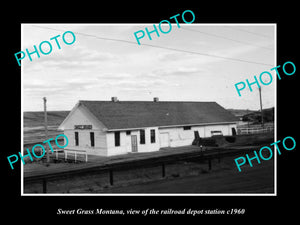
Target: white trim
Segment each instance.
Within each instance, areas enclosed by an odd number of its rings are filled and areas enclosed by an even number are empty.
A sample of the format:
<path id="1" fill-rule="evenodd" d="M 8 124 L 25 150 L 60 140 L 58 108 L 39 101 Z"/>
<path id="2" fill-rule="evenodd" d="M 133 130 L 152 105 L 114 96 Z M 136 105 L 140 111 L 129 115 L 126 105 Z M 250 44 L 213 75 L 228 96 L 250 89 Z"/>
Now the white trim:
<path id="1" fill-rule="evenodd" d="M 273 79 L 275 80 L 275 88 L 274 101 L 275 105 L 274 108 L 274 115 L 275 113 L 274 122 L 274 142 L 277 142 L 277 79 Z M 276 197 L 277 195 L 277 151 L 275 155 L 274 153 L 274 193 Z M 277 23 L 275 23 L 274 36 L 274 67 L 276 67 L 277 63 Z"/>
<path id="2" fill-rule="evenodd" d="M 215 122 L 213 123 L 207 123 L 191 124 L 175 125 L 159 126 L 159 128 L 163 128 L 174 127 L 191 126 L 199 126 L 208 125 L 212 125 L 227 124 L 235 124 L 238 122 Z"/>
<path id="3" fill-rule="evenodd" d="M 108 129 L 107 132 L 121 131 L 132 130 L 138 130 L 148 128 L 156 128 L 154 127 L 162 128 L 175 127 L 192 126 L 196 126 L 211 125 L 228 124 L 236 124 L 237 122 L 237 121 L 235 122 L 221 122 L 207 123 L 191 124 L 172 125 L 160 126 L 143 127 L 133 128 L 128 128 L 112 129 Z"/>
<path id="4" fill-rule="evenodd" d="M 78 129 L 70 128 L 66 128 L 62 130 L 67 131 L 103 131 L 103 130 L 99 128 L 93 129 L 95 128 L 89 129 Z"/>

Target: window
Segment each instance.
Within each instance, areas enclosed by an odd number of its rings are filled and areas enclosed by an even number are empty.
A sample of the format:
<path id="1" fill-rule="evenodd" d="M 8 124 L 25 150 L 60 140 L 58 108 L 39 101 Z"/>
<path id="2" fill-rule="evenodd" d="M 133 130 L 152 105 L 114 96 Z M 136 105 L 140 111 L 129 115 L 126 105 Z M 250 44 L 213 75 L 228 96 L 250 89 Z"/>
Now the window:
<path id="1" fill-rule="evenodd" d="M 120 132 L 118 131 L 116 132 L 114 132 L 115 142 L 115 146 L 120 146 Z"/>
<path id="2" fill-rule="evenodd" d="M 145 130 L 140 130 L 140 144 L 145 144 Z"/>
<path id="3" fill-rule="evenodd" d="M 95 143 L 94 142 L 94 132 L 90 132 L 90 135 L 91 147 L 94 147 Z"/>
<path id="4" fill-rule="evenodd" d="M 223 136 L 222 131 L 211 131 L 211 136 L 222 136 L 222 134 Z"/>
<path id="5" fill-rule="evenodd" d="M 126 131 L 126 135 L 130 135 L 131 133 L 131 131 Z"/>
<path id="6" fill-rule="evenodd" d="M 155 139 L 155 129 L 151 129 L 150 132 L 150 137 L 151 143 L 155 143 L 156 142 Z"/>
<path id="7" fill-rule="evenodd" d="M 186 130 L 191 130 L 191 126 L 184 126 L 183 129 Z"/>
<path id="8" fill-rule="evenodd" d="M 78 132 L 75 132 L 75 146 L 79 146 L 79 136 Z"/>

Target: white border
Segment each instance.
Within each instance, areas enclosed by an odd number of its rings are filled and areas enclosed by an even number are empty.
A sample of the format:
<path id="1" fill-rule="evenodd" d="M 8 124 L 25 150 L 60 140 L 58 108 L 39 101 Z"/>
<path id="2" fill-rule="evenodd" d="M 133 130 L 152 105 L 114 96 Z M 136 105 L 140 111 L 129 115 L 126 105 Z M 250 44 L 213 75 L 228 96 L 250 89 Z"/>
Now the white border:
<path id="1" fill-rule="evenodd" d="M 265 194 L 261 193 L 217 193 L 218 194 L 207 193 L 203 194 L 199 193 L 171 193 L 173 194 L 165 193 L 160 193 L 150 194 L 140 193 L 132 194 L 134 193 L 114 194 L 115 193 L 107 194 L 96 193 L 94 194 L 87 194 L 83 193 L 77 194 L 57 194 L 45 193 L 47 194 L 39 193 L 35 194 L 31 193 L 24 193 L 23 172 L 23 163 L 20 162 L 21 166 L 21 196 L 277 196 L 277 152 L 274 157 L 274 193 L 269 193 Z M 277 23 L 228 23 L 224 24 L 212 23 L 208 23 L 202 24 L 196 23 L 192 25 L 209 26 L 270 26 L 274 25 L 274 68 L 277 64 Z M 44 23 L 41 25 L 54 25 L 54 24 L 61 25 L 83 25 L 87 26 L 100 25 L 108 26 L 121 25 L 147 25 L 144 23 L 139 23 L 117 24 L 97 23 L 93 24 L 77 23 L 72 23 L 68 24 L 62 23 Z M 23 68 L 21 65 L 21 149 L 22 153 L 24 149 L 23 142 Z M 275 79 L 275 104 L 274 108 L 275 112 L 275 127 L 274 136 L 276 142 L 277 140 L 277 79 Z M 21 23 L 21 49 L 23 49 L 23 24 L 30 25 L 32 23 Z"/>

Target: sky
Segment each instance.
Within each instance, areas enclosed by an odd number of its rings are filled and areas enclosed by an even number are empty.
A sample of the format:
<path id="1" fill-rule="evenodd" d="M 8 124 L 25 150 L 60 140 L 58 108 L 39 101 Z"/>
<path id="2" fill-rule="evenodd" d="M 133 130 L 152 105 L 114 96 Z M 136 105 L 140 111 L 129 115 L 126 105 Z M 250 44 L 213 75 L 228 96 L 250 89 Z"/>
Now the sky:
<path id="1" fill-rule="evenodd" d="M 154 24 L 158 27 L 158 23 L 152 24 L 22 24 L 22 40 L 21 51 L 34 51 L 34 45 L 38 48 L 41 42 L 48 41 L 52 44 L 52 52 L 47 55 L 40 54 L 40 58 L 35 54 L 31 54 L 32 62 L 27 56 L 21 61 L 22 87 L 22 105 L 23 111 L 43 111 L 43 97 L 47 97 L 47 110 L 71 110 L 79 100 L 110 100 L 114 95 L 121 101 L 152 101 L 154 97 L 159 97 L 159 101 L 214 101 L 226 108 L 258 110 L 260 108 L 258 88 L 253 84 L 253 92 L 246 88 L 238 95 L 234 85 L 239 82 L 254 81 L 254 74 L 259 78 L 260 72 L 269 71 L 273 76 L 273 82 L 269 85 L 262 85 L 262 96 L 263 108 L 275 107 L 275 95 L 276 77 L 275 72 L 269 70 L 276 66 L 275 47 L 275 24 L 190 24 L 180 23 L 180 28 L 173 22 L 171 32 L 164 34 L 159 31 L 159 38 L 155 33 L 151 33 L 152 41 L 148 38 L 147 33 L 140 41 L 141 45 L 137 44 L 134 33 L 147 27 L 151 31 Z M 66 45 L 62 39 L 62 34 L 67 31 L 71 31 L 75 34 L 76 40 L 72 45 Z M 57 46 L 54 40 L 49 40 L 57 35 L 61 50 Z M 65 34 L 66 41 L 71 42 L 73 37 L 69 34 Z M 41 46 L 46 53 L 49 49 L 46 43 Z M 169 25 L 162 25 L 164 31 L 169 29 Z M 267 83 L 270 79 L 266 76 L 262 79 Z"/>

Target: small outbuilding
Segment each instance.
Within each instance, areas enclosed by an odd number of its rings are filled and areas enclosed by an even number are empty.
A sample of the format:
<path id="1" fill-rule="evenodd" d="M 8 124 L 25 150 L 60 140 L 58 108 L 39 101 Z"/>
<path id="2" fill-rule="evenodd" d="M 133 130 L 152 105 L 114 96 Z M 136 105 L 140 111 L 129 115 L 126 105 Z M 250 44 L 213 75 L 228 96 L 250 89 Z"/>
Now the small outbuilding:
<path id="1" fill-rule="evenodd" d="M 130 152 L 148 152 L 157 151 L 161 148 L 191 145 L 197 132 L 201 138 L 206 137 L 210 137 L 216 133 L 224 135 L 232 135 L 236 133 L 237 118 L 228 111 L 215 102 L 190 102 L 168 101 L 159 101 L 157 97 L 152 101 L 120 101 L 114 96 L 111 101 L 79 101 L 74 107 L 59 127 L 68 138 L 70 144 L 64 149 L 74 151 L 84 151 L 88 154 L 93 155 L 109 156 L 129 153 Z"/>

